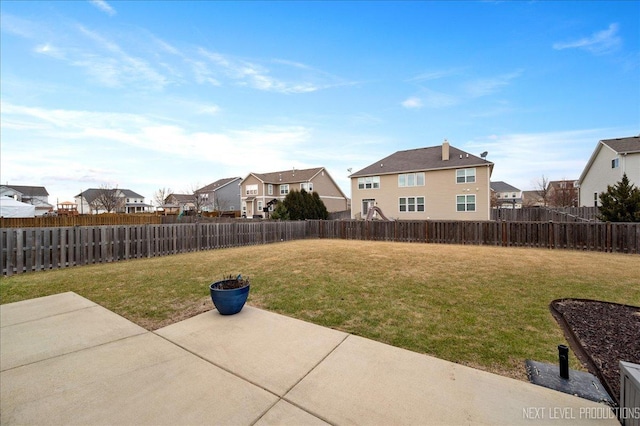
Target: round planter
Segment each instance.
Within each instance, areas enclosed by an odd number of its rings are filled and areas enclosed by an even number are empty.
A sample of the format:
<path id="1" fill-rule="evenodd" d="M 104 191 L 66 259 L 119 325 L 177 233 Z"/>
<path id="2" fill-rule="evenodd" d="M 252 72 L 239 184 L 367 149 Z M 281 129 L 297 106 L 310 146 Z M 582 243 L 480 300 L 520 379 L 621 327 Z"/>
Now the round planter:
<path id="1" fill-rule="evenodd" d="M 213 304 L 221 315 L 230 315 L 235 314 L 241 311 L 248 297 L 250 286 L 250 284 L 240 288 L 230 289 L 223 289 L 221 285 L 225 282 L 224 280 L 210 284 L 210 293 Z"/>

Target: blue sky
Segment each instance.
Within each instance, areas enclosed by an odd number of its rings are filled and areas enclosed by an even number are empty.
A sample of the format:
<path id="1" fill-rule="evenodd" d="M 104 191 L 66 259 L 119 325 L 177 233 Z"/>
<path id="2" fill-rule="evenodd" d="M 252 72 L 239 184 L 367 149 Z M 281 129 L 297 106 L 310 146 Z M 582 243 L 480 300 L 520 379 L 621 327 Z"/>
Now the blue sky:
<path id="1" fill-rule="evenodd" d="M 477 155 L 486 150 L 495 165 L 492 179 L 505 181 L 524 190 L 535 189 L 543 175 L 551 180 L 577 179 L 599 140 L 640 134 L 640 1 L 549 2 L 545 1 L 348 2 L 66 1 L 1 1 L 0 56 L 1 183 L 46 186 L 52 202 L 68 200 L 85 188 L 107 186 L 132 189 L 151 201 L 160 187 L 184 194 L 221 178 L 296 168 L 325 167 L 349 197 L 349 168 L 354 172 L 398 150 L 440 145 L 445 138 L 454 146 Z"/>

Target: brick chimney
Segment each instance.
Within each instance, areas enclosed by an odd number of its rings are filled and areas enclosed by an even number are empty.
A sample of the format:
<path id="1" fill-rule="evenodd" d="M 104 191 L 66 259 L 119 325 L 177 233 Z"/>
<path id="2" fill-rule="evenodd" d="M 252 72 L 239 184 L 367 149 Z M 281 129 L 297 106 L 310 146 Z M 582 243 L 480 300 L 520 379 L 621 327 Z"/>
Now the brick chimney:
<path id="1" fill-rule="evenodd" d="M 450 145 L 449 147 L 449 142 L 445 139 L 442 145 L 442 160 L 444 161 L 448 161 L 449 159 L 449 151 Z"/>

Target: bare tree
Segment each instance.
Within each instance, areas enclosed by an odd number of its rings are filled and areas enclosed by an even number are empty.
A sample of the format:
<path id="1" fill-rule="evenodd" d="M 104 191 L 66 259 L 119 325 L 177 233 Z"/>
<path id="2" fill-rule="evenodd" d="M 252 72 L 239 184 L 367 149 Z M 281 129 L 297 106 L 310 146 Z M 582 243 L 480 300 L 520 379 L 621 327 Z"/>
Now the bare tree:
<path id="1" fill-rule="evenodd" d="M 554 207 L 577 207 L 578 203 L 578 191 L 573 182 L 574 181 L 566 180 L 559 181 L 557 185 L 556 184 L 549 195 L 549 204 Z"/>
<path id="2" fill-rule="evenodd" d="M 201 213 L 207 207 L 215 208 L 215 197 L 212 195 L 215 193 L 204 192 L 200 191 L 200 186 L 197 182 L 195 185 L 191 185 L 191 189 L 188 193 L 192 194 L 193 197 L 194 209 L 197 213 Z"/>
<path id="3" fill-rule="evenodd" d="M 550 187 L 549 186 L 549 179 L 544 176 L 544 173 L 541 178 L 537 183 L 537 186 L 536 190 L 538 194 L 542 200 L 545 207 L 548 205 L 548 201 Z"/>
<path id="4" fill-rule="evenodd" d="M 92 203 L 92 207 L 96 210 L 102 209 L 108 213 L 115 212 L 122 207 L 123 198 L 119 196 L 119 191 L 117 187 L 113 188 L 105 184 L 101 186 L 98 190 L 96 197 Z"/>
<path id="5" fill-rule="evenodd" d="M 158 206 L 161 206 L 165 204 L 165 201 L 168 196 L 173 193 L 172 189 L 170 188 L 164 188 L 164 187 L 157 190 L 154 195 L 154 200 Z"/>

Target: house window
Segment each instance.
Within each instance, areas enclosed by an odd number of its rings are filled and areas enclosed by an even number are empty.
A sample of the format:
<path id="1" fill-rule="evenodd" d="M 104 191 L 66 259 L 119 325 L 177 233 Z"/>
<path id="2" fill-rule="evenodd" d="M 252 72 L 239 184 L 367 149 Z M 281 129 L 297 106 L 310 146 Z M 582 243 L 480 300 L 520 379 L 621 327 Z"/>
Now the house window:
<path id="1" fill-rule="evenodd" d="M 399 212 L 425 212 L 425 206 L 424 197 L 399 197 Z"/>
<path id="2" fill-rule="evenodd" d="M 268 195 L 273 195 L 273 184 L 268 184 Z"/>
<path id="3" fill-rule="evenodd" d="M 246 195 L 257 195 L 258 193 L 258 185 L 256 184 L 252 184 L 254 185 L 246 185 Z"/>
<path id="4" fill-rule="evenodd" d="M 476 211 L 476 195 L 457 195 L 456 197 L 457 211 L 459 212 L 472 211 Z"/>
<path id="5" fill-rule="evenodd" d="M 372 176 L 370 177 L 366 177 L 358 178 L 358 189 L 379 189 L 380 187 L 380 176 Z"/>
<path id="6" fill-rule="evenodd" d="M 619 158 L 614 158 L 616 159 L 612 159 L 611 163 L 611 167 L 614 168 L 618 168 L 619 166 Z"/>
<path id="7" fill-rule="evenodd" d="M 280 186 L 280 195 L 287 195 L 289 192 L 289 185 L 287 184 L 283 184 L 281 185 Z"/>
<path id="8" fill-rule="evenodd" d="M 422 171 L 422 173 L 418 173 L 402 174 L 398 175 L 398 186 L 403 187 L 424 186 L 425 180 L 425 175 Z"/>
<path id="9" fill-rule="evenodd" d="M 309 182 L 304 182 L 306 183 L 301 183 L 300 186 L 301 190 L 305 190 L 307 192 L 312 192 L 313 190 L 313 183 Z"/>
<path id="10" fill-rule="evenodd" d="M 263 208 L 263 203 L 260 199 L 257 204 L 257 208 L 259 212 L 262 212 Z"/>
<path id="11" fill-rule="evenodd" d="M 476 180 L 476 169 L 474 168 L 469 168 L 467 169 L 460 169 L 456 170 L 456 182 L 459 183 L 474 183 Z"/>

